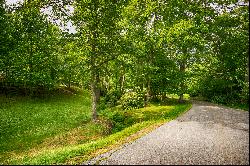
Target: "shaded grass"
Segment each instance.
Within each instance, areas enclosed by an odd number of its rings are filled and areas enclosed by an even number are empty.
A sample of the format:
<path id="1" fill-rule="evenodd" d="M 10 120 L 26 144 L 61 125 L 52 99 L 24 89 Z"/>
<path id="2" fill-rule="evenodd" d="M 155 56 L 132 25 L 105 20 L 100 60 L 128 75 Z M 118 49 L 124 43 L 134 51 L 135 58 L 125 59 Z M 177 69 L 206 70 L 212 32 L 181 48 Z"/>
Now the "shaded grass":
<path id="1" fill-rule="evenodd" d="M 249 104 L 244 103 L 246 104 L 238 103 L 234 103 L 230 104 L 222 104 L 225 106 L 236 109 L 240 109 L 245 111 L 249 111 Z"/>
<path id="2" fill-rule="evenodd" d="M 15 97 L 7 98 L 4 96 L 0 96 L 0 138 L 0 153 L 2 157 L 9 152 L 15 151 L 17 153 L 28 150 L 43 142 L 44 139 L 52 137 L 59 134 L 67 132 L 76 127 L 86 122 L 90 121 L 90 103 L 89 94 L 86 92 L 82 92 L 82 94 L 70 95 L 61 95 L 63 94 L 48 97 L 43 99 L 44 98 L 19 97 Z"/>

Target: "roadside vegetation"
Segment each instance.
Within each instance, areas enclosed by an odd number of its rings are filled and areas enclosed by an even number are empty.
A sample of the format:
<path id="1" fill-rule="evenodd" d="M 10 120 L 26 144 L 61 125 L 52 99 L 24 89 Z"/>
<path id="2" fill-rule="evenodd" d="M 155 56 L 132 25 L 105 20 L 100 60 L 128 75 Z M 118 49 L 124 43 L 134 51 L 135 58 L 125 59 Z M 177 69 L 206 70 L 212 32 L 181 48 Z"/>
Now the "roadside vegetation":
<path id="1" fill-rule="evenodd" d="M 0 163 L 5 164 L 61 164 L 65 163 L 78 164 L 89 158 L 137 138 L 166 122 L 177 117 L 182 113 L 186 111 L 191 107 L 190 102 L 179 104 L 178 100 L 170 98 L 164 102 L 152 102 L 147 107 L 137 109 L 123 110 L 121 105 L 99 111 L 99 119 L 95 122 L 91 121 L 91 102 L 89 92 L 78 89 L 78 92 L 55 93 L 44 98 L 34 98 L 17 96 L 9 97 L 1 96 L 1 131 L 0 144 L 1 148 Z"/>

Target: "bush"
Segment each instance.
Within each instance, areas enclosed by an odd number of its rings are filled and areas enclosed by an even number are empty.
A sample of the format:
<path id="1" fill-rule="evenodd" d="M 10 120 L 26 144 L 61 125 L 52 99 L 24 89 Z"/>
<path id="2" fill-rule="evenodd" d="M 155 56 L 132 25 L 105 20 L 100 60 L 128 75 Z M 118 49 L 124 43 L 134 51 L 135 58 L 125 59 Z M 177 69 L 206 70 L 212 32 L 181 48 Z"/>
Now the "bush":
<path id="1" fill-rule="evenodd" d="M 249 83 L 247 82 L 243 84 L 243 87 L 240 95 L 241 99 L 241 102 L 244 103 L 249 103 Z"/>
<path id="2" fill-rule="evenodd" d="M 100 97 L 100 99 L 97 109 L 98 111 L 103 110 L 105 110 L 108 106 L 104 97 Z"/>
<path id="3" fill-rule="evenodd" d="M 105 96 L 105 99 L 104 99 L 106 103 L 107 105 L 108 103 L 108 106 L 112 107 L 116 105 L 117 105 L 118 100 L 121 98 L 121 92 L 117 90 L 111 90 L 110 92 L 109 90 Z"/>
<path id="4" fill-rule="evenodd" d="M 138 93 L 134 92 L 128 92 L 124 94 L 119 101 L 119 104 L 121 104 L 123 109 L 125 110 L 129 110 L 138 108 L 142 108 L 144 105 L 144 101 L 143 94 Z"/>

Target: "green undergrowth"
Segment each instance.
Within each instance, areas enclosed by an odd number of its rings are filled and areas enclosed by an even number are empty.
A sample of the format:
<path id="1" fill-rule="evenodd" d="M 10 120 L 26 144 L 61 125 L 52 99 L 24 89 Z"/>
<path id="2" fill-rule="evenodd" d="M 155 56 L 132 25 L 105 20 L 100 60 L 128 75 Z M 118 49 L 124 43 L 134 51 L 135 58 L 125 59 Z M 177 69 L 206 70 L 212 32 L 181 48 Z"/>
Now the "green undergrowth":
<path id="1" fill-rule="evenodd" d="M 138 109 L 128 110 L 122 110 L 120 105 L 114 108 L 104 110 L 99 114 L 103 117 L 106 118 L 111 122 L 112 128 L 112 133 L 114 133 L 123 129 L 136 123 L 139 123 L 145 121 L 151 121 L 168 119 L 172 119 L 176 118 L 176 117 L 190 106 L 188 103 L 180 104 L 174 99 L 168 99 L 170 100 L 166 103 L 152 103 L 147 107 Z"/>
<path id="2" fill-rule="evenodd" d="M 238 109 L 246 111 L 249 111 L 249 104 L 245 103 L 230 103 L 228 104 L 223 104 L 223 105 L 231 108 Z"/>
<path id="3" fill-rule="evenodd" d="M 188 103 L 178 104 L 175 99 L 170 99 L 164 103 L 150 103 L 149 107 L 131 110 L 122 110 L 121 106 L 114 107 L 99 111 L 99 119 L 95 122 L 91 122 L 90 101 L 89 93 L 82 93 L 82 94 L 58 96 L 42 99 L 36 99 L 27 97 L 7 99 L 1 96 L 1 126 L 1 156 L 0 164 L 80 164 L 84 161 L 99 154 L 103 153 L 122 144 L 136 139 L 155 128 L 168 121 L 175 118 L 190 108 L 192 104 Z"/>

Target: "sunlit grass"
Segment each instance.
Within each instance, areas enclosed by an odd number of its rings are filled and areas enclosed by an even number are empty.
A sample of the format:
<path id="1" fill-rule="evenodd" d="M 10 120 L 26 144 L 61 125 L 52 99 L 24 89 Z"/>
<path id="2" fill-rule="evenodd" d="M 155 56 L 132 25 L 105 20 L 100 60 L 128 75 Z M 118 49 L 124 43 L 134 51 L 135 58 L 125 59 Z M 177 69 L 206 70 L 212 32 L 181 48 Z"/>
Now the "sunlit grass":
<path id="1" fill-rule="evenodd" d="M 175 118 L 182 112 L 187 109 L 187 107 L 191 105 L 192 104 L 183 103 L 185 104 L 180 104 L 175 100 L 171 100 L 170 104 L 166 103 L 159 104 L 161 103 L 151 103 L 149 107 L 131 110 L 121 110 L 121 107 L 117 107 L 109 109 L 103 110 L 100 114 L 104 117 L 108 118 L 112 123 L 113 127 L 112 129 L 113 133 L 121 130 L 133 124 L 138 123 L 144 121 L 150 121 L 167 119 L 171 119 Z"/>
<path id="2" fill-rule="evenodd" d="M 177 99 L 179 99 L 179 96 L 176 94 L 167 94 L 166 96 L 170 98 Z M 189 94 L 184 94 L 183 96 L 184 100 L 188 100 L 190 98 Z"/>

